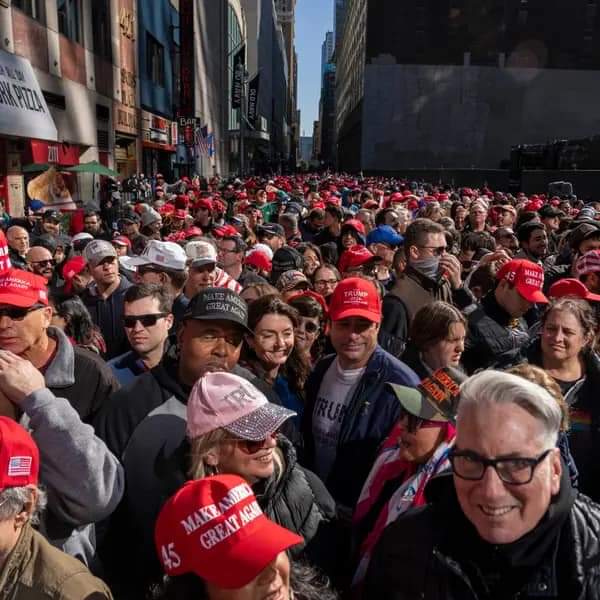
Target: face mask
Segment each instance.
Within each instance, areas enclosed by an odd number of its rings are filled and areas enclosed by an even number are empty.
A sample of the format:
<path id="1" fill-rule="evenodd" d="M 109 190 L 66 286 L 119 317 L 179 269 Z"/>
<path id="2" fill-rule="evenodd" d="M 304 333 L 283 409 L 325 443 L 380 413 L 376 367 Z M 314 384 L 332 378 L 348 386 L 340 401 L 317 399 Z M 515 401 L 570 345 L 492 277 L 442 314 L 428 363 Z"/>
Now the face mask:
<path id="1" fill-rule="evenodd" d="M 410 265 L 415 269 L 427 277 L 435 280 L 437 277 L 439 269 L 440 257 L 435 256 L 421 259 L 411 260 Z"/>

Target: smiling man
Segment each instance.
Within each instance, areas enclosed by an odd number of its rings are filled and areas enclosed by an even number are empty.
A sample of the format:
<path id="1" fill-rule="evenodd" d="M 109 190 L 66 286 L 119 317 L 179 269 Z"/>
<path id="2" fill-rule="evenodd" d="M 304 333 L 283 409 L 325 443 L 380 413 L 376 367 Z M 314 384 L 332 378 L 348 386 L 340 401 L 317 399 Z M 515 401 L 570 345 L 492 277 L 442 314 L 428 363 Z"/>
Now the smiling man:
<path id="1" fill-rule="evenodd" d="M 476 375 L 462 385 L 458 410 L 456 444 L 450 455 L 454 476 L 440 477 L 427 495 L 428 505 L 403 516 L 386 529 L 377 547 L 368 573 L 364 598 L 385 598 L 391 600 L 459 598 L 597 599 L 599 566 L 600 506 L 574 491 L 556 445 L 562 414 L 558 403 L 544 388 L 514 375 L 490 370 Z"/>
<path id="2" fill-rule="evenodd" d="M 341 281 L 332 294 L 329 309 L 331 342 L 337 354 L 323 359 L 316 366 L 306 384 L 306 414 L 308 418 L 305 431 L 308 467 L 316 472 L 324 482 L 338 504 L 350 512 L 355 505 L 365 480 L 374 462 L 379 445 L 399 418 L 400 406 L 385 383 L 390 382 L 413 387 L 419 380 L 410 368 L 377 345 L 377 338 L 381 321 L 381 300 L 373 283 L 362 278 L 352 277 Z"/>

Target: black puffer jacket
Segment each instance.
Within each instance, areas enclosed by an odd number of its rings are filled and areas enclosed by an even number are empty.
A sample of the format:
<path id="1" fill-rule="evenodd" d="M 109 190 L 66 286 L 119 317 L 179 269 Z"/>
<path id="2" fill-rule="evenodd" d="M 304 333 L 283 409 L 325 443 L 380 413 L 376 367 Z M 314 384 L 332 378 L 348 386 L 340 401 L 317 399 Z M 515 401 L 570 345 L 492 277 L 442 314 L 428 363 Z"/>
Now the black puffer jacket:
<path id="1" fill-rule="evenodd" d="M 470 374 L 481 368 L 504 368 L 509 365 L 517 363 L 522 352 L 529 342 L 528 326 L 524 319 L 513 319 L 497 302 L 494 291 L 490 291 L 483 299 L 480 306 L 474 311 L 468 315 L 468 329 L 463 356 L 463 363 L 466 371 Z"/>
<path id="2" fill-rule="evenodd" d="M 478 594 L 467 575 L 468 566 L 442 550 L 448 541 L 444 539 L 452 527 L 447 514 L 433 503 L 412 511 L 386 528 L 373 556 L 362 596 L 363 600 L 489 600 L 490 596 Z M 561 529 L 556 558 L 551 563 L 545 562 L 537 568 L 533 567 L 527 578 L 529 582 L 516 596 L 502 597 L 502 600 L 525 600 L 557 598 L 561 600 L 600 600 L 600 506 L 585 496 L 578 495 Z M 454 541 L 454 547 L 461 547 L 462 555 L 468 555 L 464 547 L 465 542 L 464 538 L 461 542 Z"/>
<path id="3" fill-rule="evenodd" d="M 335 502 L 320 479 L 312 472 L 298 465 L 294 447 L 287 438 L 280 436 L 278 446 L 284 459 L 284 473 L 276 473 L 264 483 L 260 482 L 253 486 L 259 504 L 267 516 L 280 525 L 297 533 L 304 538 L 306 544 L 297 546 L 292 551 L 292 555 L 297 558 L 305 552 L 310 561 L 322 567 L 323 545 L 329 545 L 329 525 L 335 519 L 336 513 Z"/>

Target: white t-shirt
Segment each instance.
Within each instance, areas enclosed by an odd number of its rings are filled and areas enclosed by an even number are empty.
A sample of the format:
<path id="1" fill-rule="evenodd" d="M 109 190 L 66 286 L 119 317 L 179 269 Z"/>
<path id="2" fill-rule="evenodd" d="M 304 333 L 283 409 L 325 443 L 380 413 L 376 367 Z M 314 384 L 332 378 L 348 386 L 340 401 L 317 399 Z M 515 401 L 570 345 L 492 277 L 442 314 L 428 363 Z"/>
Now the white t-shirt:
<path id="1" fill-rule="evenodd" d="M 315 471 L 323 481 L 327 479 L 335 461 L 339 434 L 344 416 L 357 384 L 367 367 L 350 370 L 342 370 L 336 357 L 325 374 L 321 383 L 313 412 L 313 432 L 315 447 Z"/>

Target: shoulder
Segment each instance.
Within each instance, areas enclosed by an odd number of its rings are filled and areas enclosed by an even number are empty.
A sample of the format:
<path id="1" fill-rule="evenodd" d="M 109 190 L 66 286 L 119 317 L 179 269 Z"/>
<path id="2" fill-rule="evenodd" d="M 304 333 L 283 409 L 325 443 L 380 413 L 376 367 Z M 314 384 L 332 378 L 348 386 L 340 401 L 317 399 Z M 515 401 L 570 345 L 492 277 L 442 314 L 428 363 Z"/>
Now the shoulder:
<path id="1" fill-rule="evenodd" d="M 93 369 L 110 374 L 110 369 L 106 361 L 105 361 L 97 354 L 85 348 L 78 346 L 73 346 L 76 367 L 83 367 L 87 369 Z"/>
<path id="2" fill-rule="evenodd" d="M 413 385 L 419 384 L 419 378 L 409 366 L 379 346 L 378 345 L 367 368 L 369 371 L 376 370 L 384 375 L 387 381 L 394 383 Z"/>
<path id="3" fill-rule="evenodd" d="M 79 600 L 83 598 L 87 600 L 100 600 L 112 598 L 107 586 L 99 579 L 93 576 L 85 566 L 78 560 L 53 547 L 39 532 L 33 532 L 32 547 L 34 554 L 34 564 L 31 584 L 41 591 L 45 592 L 49 598 L 60 600 Z"/>

